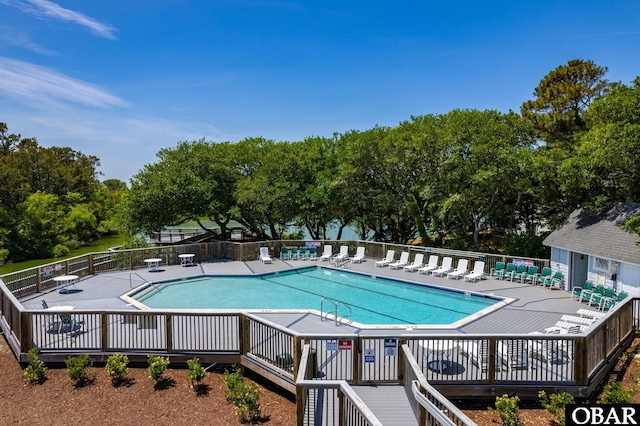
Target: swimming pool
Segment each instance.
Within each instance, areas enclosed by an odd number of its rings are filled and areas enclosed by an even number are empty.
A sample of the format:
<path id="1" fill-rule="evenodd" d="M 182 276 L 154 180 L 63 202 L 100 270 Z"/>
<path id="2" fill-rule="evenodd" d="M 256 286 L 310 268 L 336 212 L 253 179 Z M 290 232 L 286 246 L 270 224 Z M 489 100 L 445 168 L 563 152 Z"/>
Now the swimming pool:
<path id="1" fill-rule="evenodd" d="M 318 267 L 312 267 L 291 271 L 254 276 L 210 276 L 156 284 L 134 295 L 134 299 L 150 308 L 181 309 L 293 310 L 320 310 L 321 300 L 326 297 L 343 302 L 351 308 L 351 320 L 361 324 L 421 325 L 430 324 L 451 324 L 489 308 L 502 301 L 499 297 L 432 286 Z M 341 307 L 338 315 L 344 315 L 347 310 Z M 325 313 L 329 306 L 325 303 Z"/>

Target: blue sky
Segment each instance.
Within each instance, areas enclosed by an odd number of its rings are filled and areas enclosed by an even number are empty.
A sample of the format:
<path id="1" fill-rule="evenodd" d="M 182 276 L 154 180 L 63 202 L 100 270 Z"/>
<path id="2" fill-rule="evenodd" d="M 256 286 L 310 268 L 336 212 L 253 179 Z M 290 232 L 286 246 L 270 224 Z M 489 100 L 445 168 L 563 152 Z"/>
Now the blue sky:
<path id="1" fill-rule="evenodd" d="M 256 135 L 279 141 L 298 141 L 310 136 L 329 136 L 351 130 L 366 130 L 376 125 L 392 126 L 415 115 L 447 112 L 455 108 L 518 110 L 546 73 L 574 58 L 589 59 L 609 68 L 607 79 L 627 83 L 640 74 L 640 3 L 636 1 L 514 1 L 472 2 L 386 1 L 138 0 L 83 1 L 71 0 L 0 0 L 0 122 L 6 122 L 10 132 L 37 138 L 41 146 L 66 146 L 101 159 L 101 179 L 115 178 L 127 181 L 146 164 L 156 162 L 156 152 L 184 140 L 235 141 Z"/>

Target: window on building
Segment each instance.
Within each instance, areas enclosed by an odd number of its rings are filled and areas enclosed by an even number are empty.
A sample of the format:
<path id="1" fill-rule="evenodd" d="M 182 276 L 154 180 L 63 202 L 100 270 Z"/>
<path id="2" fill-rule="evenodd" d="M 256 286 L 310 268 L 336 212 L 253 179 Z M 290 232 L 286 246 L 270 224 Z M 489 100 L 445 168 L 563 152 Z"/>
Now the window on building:
<path id="1" fill-rule="evenodd" d="M 609 272 L 609 260 L 601 258 L 595 257 L 594 260 L 594 269 L 602 271 Z"/>

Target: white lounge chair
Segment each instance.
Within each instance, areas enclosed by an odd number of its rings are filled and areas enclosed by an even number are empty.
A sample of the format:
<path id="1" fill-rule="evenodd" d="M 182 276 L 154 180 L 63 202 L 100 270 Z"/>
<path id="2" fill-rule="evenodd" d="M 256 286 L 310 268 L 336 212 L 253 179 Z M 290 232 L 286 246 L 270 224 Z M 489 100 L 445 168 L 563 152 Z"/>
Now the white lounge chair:
<path id="1" fill-rule="evenodd" d="M 409 263 L 409 252 L 402 252 L 399 260 L 396 262 L 389 264 L 389 268 L 392 269 L 398 269 L 401 267 L 403 267 Z"/>
<path id="2" fill-rule="evenodd" d="M 379 267 L 383 267 L 388 265 L 392 263 L 394 260 L 395 255 L 395 251 L 393 250 L 388 250 L 386 257 L 382 260 L 375 263 L 375 266 Z"/>
<path id="3" fill-rule="evenodd" d="M 340 247 L 340 251 L 339 254 L 335 255 L 333 259 L 334 263 L 336 263 L 348 260 L 349 256 L 348 255 L 348 246 L 344 245 Z"/>
<path id="4" fill-rule="evenodd" d="M 427 265 L 418 269 L 418 273 L 422 273 L 427 274 L 437 269 L 438 269 L 438 263 L 439 257 L 436 255 L 430 255 L 429 260 Z"/>
<path id="5" fill-rule="evenodd" d="M 545 329 L 546 334 L 578 334 L 583 332 L 587 330 L 589 326 L 584 326 L 579 324 L 567 322 L 568 321 L 559 321 L 552 327 Z"/>
<path id="6" fill-rule="evenodd" d="M 351 260 L 352 263 L 360 263 L 365 260 L 365 247 L 363 246 L 359 246 L 361 247 L 357 247 L 356 253 L 354 257 Z"/>
<path id="7" fill-rule="evenodd" d="M 590 318 L 594 319 L 594 320 L 603 318 L 606 314 L 606 313 L 598 311 L 595 311 L 587 309 L 579 309 L 576 313 L 582 317 Z"/>
<path id="8" fill-rule="evenodd" d="M 415 255 L 413 263 L 409 265 L 404 266 L 404 270 L 406 271 L 410 271 L 411 272 L 423 266 L 424 255 L 423 253 L 419 253 Z"/>
<path id="9" fill-rule="evenodd" d="M 484 272 L 485 262 L 483 261 L 475 261 L 473 270 L 471 273 L 464 276 L 464 281 L 471 281 L 475 282 L 475 281 L 483 278 L 484 276 Z"/>
<path id="10" fill-rule="evenodd" d="M 498 351 L 502 359 L 507 366 L 507 370 L 516 369 L 530 369 L 531 367 L 529 363 L 529 352 L 526 340 L 516 339 L 514 340 L 509 340 L 498 343 Z"/>
<path id="11" fill-rule="evenodd" d="M 444 257 L 441 266 L 437 269 L 433 270 L 432 274 L 435 276 L 442 276 L 452 270 L 452 258 L 450 257 Z"/>
<path id="12" fill-rule="evenodd" d="M 589 326 L 598 319 L 594 318 L 588 318 L 571 315 L 562 315 L 560 321 L 564 321 L 567 322 L 581 325 L 585 326 Z"/>
<path id="13" fill-rule="evenodd" d="M 320 257 L 321 260 L 324 261 L 328 261 L 331 259 L 332 255 L 332 245 L 324 245 L 323 253 Z"/>
<path id="14" fill-rule="evenodd" d="M 260 247 L 260 259 L 262 263 L 272 263 L 272 260 L 269 254 L 269 250 L 268 247 Z"/>
<path id="15" fill-rule="evenodd" d="M 459 259 L 457 267 L 454 271 L 450 272 L 447 274 L 447 278 L 453 278 L 457 279 L 464 276 L 464 275 L 468 274 L 468 260 L 466 259 Z"/>

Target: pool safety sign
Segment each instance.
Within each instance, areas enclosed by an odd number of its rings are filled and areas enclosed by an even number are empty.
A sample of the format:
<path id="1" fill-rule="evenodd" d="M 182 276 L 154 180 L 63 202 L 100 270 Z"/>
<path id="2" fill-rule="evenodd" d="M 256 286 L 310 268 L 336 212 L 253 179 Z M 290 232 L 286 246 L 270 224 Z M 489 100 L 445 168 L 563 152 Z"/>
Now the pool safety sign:
<path id="1" fill-rule="evenodd" d="M 367 363 L 374 363 L 375 361 L 375 349 L 365 349 L 364 352 L 364 362 Z"/>
<path id="2" fill-rule="evenodd" d="M 384 341 L 384 352 L 385 356 L 397 356 L 397 352 L 398 344 L 397 338 L 385 338 Z"/>
<path id="3" fill-rule="evenodd" d="M 340 340 L 338 341 L 327 341 L 326 344 L 326 350 L 329 351 L 348 350 L 352 350 L 353 341 L 349 340 Z"/>

